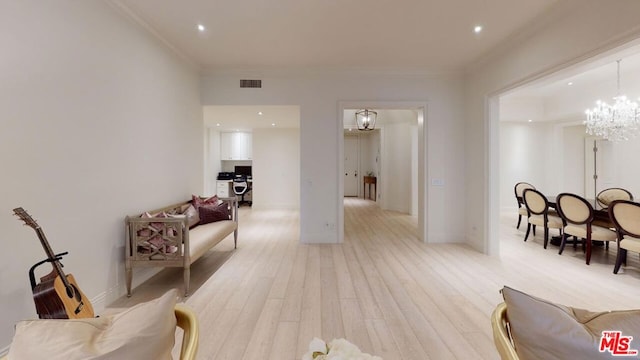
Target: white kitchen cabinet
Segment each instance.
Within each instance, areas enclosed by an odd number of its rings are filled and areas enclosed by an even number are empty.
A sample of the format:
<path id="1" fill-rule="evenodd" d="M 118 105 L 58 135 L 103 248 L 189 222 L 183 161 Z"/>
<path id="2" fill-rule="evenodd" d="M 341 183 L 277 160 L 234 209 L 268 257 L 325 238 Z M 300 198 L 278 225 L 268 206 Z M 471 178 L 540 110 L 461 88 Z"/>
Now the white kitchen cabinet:
<path id="1" fill-rule="evenodd" d="M 223 132 L 221 135 L 221 160 L 252 160 L 252 134 L 249 132 Z"/>

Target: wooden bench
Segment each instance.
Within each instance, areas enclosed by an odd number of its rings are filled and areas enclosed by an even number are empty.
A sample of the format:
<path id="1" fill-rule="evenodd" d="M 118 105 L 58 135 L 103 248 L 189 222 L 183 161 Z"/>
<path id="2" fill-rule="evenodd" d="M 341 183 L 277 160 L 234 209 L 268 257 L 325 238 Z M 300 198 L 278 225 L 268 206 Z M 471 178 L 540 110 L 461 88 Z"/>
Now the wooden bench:
<path id="1" fill-rule="evenodd" d="M 131 290 L 134 267 L 183 267 L 185 296 L 189 296 L 190 268 L 191 264 L 197 260 L 209 250 L 232 233 L 234 234 L 234 248 L 237 248 L 238 216 L 238 203 L 235 197 L 219 198 L 227 207 L 230 214 L 229 219 L 195 226 L 189 229 L 187 216 L 180 214 L 181 210 L 190 205 L 192 201 L 187 201 L 148 212 L 150 214 L 162 214 L 167 217 L 141 217 L 141 215 L 127 216 L 125 220 L 126 227 L 125 262 L 127 295 L 131 297 Z"/>

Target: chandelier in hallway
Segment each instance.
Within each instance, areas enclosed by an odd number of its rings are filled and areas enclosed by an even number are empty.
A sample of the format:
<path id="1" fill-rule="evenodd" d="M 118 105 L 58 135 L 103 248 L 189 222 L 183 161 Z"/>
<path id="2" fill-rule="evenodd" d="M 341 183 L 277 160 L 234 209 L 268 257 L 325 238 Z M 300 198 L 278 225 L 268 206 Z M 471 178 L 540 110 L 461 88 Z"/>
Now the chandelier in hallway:
<path id="1" fill-rule="evenodd" d="M 624 95 L 620 95 L 620 64 L 621 60 L 617 60 L 617 95 L 613 98 L 614 104 L 610 105 L 602 101 L 598 100 L 595 107 L 586 111 L 587 119 L 583 122 L 586 126 L 586 132 L 591 135 L 596 135 L 612 141 L 616 141 L 627 140 L 631 137 L 636 136 L 640 123 L 640 110 L 637 102 L 631 101 Z"/>
<path id="2" fill-rule="evenodd" d="M 358 130 L 367 131 L 374 130 L 377 116 L 377 112 L 372 110 L 366 109 L 362 109 L 364 110 L 359 110 L 355 112 L 356 122 Z"/>

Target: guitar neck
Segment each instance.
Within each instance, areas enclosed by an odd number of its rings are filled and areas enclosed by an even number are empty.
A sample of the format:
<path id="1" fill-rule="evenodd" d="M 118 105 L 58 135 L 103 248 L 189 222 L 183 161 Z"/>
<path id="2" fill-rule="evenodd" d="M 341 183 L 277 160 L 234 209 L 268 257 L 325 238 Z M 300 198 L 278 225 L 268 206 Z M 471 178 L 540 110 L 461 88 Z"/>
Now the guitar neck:
<path id="1" fill-rule="evenodd" d="M 56 259 L 55 254 L 51 248 L 47 239 L 43 231 L 40 226 L 36 226 L 35 230 L 42 245 L 48 257 L 51 261 L 52 266 L 54 270 L 60 277 L 65 287 L 69 287 L 70 285 L 65 275 L 59 260 Z"/>

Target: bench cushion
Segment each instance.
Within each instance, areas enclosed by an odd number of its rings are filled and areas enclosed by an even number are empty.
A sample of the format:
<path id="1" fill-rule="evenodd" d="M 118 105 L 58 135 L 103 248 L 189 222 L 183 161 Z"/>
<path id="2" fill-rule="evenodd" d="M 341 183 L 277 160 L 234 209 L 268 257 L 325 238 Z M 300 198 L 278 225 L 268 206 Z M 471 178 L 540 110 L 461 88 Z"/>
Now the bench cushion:
<path id="1" fill-rule="evenodd" d="M 201 224 L 189 230 L 190 255 L 191 259 L 197 259 L 201 256 L 216 244 L 224 239 L 235 230 L 237 229 L 237 222 L 230 220 L 224 220 L 205 224 Z"/>

